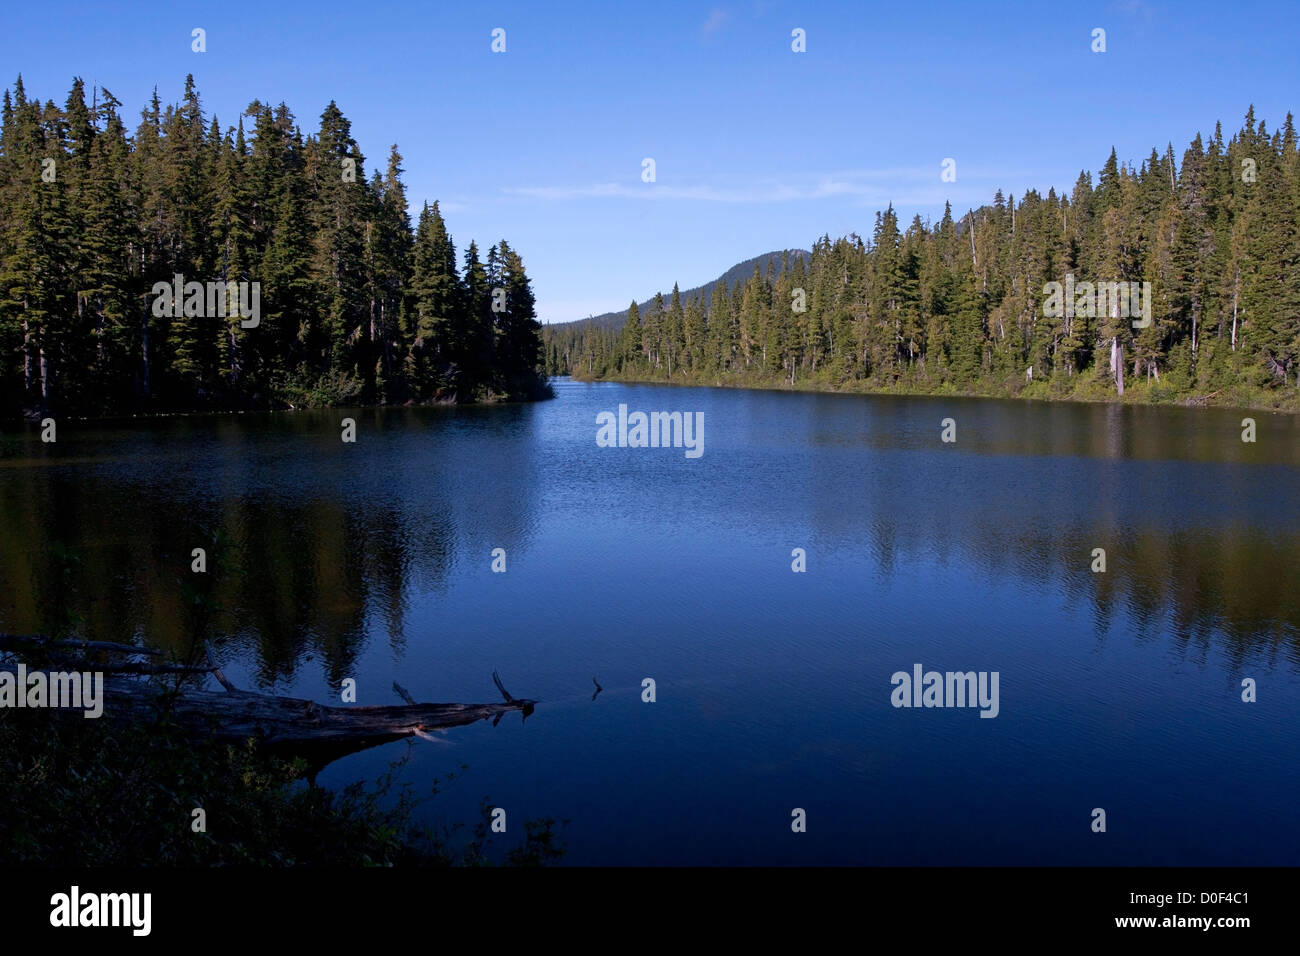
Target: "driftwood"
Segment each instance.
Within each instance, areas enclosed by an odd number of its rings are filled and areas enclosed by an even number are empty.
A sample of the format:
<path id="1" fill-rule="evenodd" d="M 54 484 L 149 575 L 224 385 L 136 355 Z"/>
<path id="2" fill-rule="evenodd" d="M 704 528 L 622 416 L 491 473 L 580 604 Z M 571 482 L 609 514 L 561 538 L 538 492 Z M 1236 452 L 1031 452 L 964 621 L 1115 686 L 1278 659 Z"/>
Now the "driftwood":
<path id="1" fill-rule="evenodd" d="M 194 735 L 233 742 L 255 737 L 266 751 L 287 757 L 301 756 L 316 770 L 341 757 L 388 742 L 412 736 L 426 737 L 429 733 L 492 718 L 496 724 L 507 713 L 519 711 L 526 720 L 537 702 L 512 698 L 506 703 L 411 703 L 388 706 L 326 706 L 309 700 L 228 690 L 222 692 L 190 690 L 177 693 L 168 706 L 171 717 Z M 155 718 L 168 695 L 140 682 L 110 680 L 106 685 L 105 714 L 145 720 Z"/>
<path id="2" fill-rule="evenodd" d="M 172 665 L 102 664 L 81 659 L 66 670 L 104 672 L 103 716 L 115 720 L 153 722 L 165 713 L 194 738 L 234 742 L 254 738 L 266 751 L 285 757 L 305 757 L 312 775 L 333 760 L 377 745 L 412 736 L 429 739 L 429 733 L 492 718 L 495 727 L 506 713 L 520 712 L 524 720 L 533 712 L 536 701 L 511 697 L 494 670 L 492 677 L 505 702 L 501 703 L 418 703 L 395 681 L 394 688 L 407 703 L 393 706 L 327 706 L 309 700 L 247 692 L 235 687 L 209 657 L 206 667 Z M 117 653 L 157 653 L 123 645 L 104 645 L 93 642 L 57 643 L 42 639 L 0 635 L 0 650 L 18 650 L 39 646 L 62 661 L 71 657 L 63 652 L 82 647 Z M 211 672 L 226 690 L 221 692 L 193 689 L 168 689 L 122 675 Z M 14 671 L 14 666 L 0 664 L 0 670 Z M 71 711 L 80 721 L 81 711 Z"/>
<path id="3" fill-rule="evenodd" d="M 1190 396 L 1182 400 L 1181 404 L 1189 406 L 1203 406 L 1209 404 L 1209 402 L 1219 395 L 1221 389 L 1207 394 Z"/>
<path id="4" fill-rule="evenodd" d="M 0 634 L 0 652 L 15 653 L 37 650 L 52 663 L 54 669 L 101 672 L 107 675 L 124 675 L 147 676 L 174 674 L 194 675 L 213 672 L 216 667 L 156 663 L 127 660 L 120 662 L 109 655 L 127 658 L 137 656 L 157 658 L 163 653 L 159 650 L 98 641 L 57 640 L 41 635 L 22 635 Z M 93 660 L 91 654 L 101 655 Z"/>
<path id="5" fill-rule="evenodd" d="M 29 648 L 38 648 L 57 654 L 69 654 L 75 652 L 100 651 L 128 655 L 161 656 L 162 652 L 155 649 L 98 641 L 56 640 L 43 635 L 16 635 L 0 633 L 0 650 L 21 650 Z"/>

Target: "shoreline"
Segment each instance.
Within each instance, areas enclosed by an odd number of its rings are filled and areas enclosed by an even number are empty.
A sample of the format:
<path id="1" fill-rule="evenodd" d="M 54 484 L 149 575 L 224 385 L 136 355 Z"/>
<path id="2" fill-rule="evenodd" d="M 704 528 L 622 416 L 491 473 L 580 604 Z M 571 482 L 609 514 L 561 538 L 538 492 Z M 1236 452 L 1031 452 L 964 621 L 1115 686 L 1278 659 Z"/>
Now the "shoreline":
<path id="1" fill-rule="evenodd" d="M 33 416 L 25 414 L 19 417 L 0 418 L 0 431 L 10 430 L 17 426 L 38 426 L 43 417 L 53 418 L 58 422 L 72 422 L 110 424 L 114 422 L 142 421 L 172 418 L 232 416 L 287 413 L 320 412 L 335 410 L 368 410 L 414 408 L 468 409 L 531 404 L 553 400 L 553 393 L 533 398 L 507 398 L 469 402 L 430 400 L 418 402 L 327 405 L 312 405 L 281 407 L 175 410 L 115 413 L 102 415 L 60 415 L 56 413 Z"/>
<path id="2" fill-rule="evenodd" d="M 1250 399 L 1233 393 L 1230 401 L 1217 401 L 1206 395 L 1188 395 L 1172 401 L 1151 399 L 1145 396 L 1145 388 L 1130 388 L 1126 396 L 1092 397 L 1083 395 L 1037 394 L 1031 395 L 1000 393 L 990 391 L 926 390 L 911 388 L 850 388 L 825 385 L 804 385 L 794 386 L 770 383 L 689 381 L 635 378 L 586 378 L 571 374 L 567 376 L 552 376 L 553 379 L 566 378 L 586 384 L 608 383 L 613 384 L 730 389 L 807 394 L 976 399 L 992 399 L 1019 402 L 1062 403 L 1179 408 L 1209 408 L 1295 415 L 1300 414 L 1300 389 L 1296 389 L 1295 406 L 1280 405 L 1246 404 Z"/>

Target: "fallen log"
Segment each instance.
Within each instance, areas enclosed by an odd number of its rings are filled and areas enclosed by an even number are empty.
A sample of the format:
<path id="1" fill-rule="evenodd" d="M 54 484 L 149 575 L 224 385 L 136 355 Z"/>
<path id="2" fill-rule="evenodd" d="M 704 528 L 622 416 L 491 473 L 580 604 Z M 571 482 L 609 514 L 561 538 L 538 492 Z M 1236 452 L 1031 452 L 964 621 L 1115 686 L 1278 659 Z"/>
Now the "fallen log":
<path id="1" fill-rule="evenodd" d="M 187 673 L 215 671 L 226 691 L 166 687 L 123 677 L 123 671 L 86 662 L 69 670 L 103 673 L 103 716 L 115 721 L 152 723 L 169 716 L 189 737 L 235 743 L 255 738 L 266 752 L 287 758 L 302 757 L 308 762 L 310 778 L 326 764 L 350 754 L 410 736 L 428 738 L 429 733 L 492 718 L 494 727 L 507 713 L 520 712 L 525 721 L 538 702 L 510 697 L 494 671 L 493 678 L 506 701 L 499 703 L 416 703 L 398 684 L 393 684 L 409 703 L 389 706 L 331 706 L 304 699 L 247 692 L 234 687 L 209 659 L 209 667 L 193 669 L 164 664 L 159 668 Z M 0 664 L 0 671 L 18 675 L 14 664 Z M 81 710 L 63 711 L 82 719 Z"/>
<path id="2" fill-rule="evenodd" d="M 0 650 L 21 650 L 25 648 L 38 647 L 52 652 L 61 653 L 99 651 L 132 655 L 161 656 L 160 650 L 116 643 L 97 641 L 57 640 L 43 635 L 19 635 L 0 633 Z"/>
<path id="3" fill-rule="evenodd" d="M 239 690 L 219 692 L 189 689 L 172 695 L 139 682 L 111 680 L 106 685 L 105 713 L 127 719 L 152 720 L 166 711 L 180 725 L 192 734 L 232 742 L 255 738 L 266 751 L 287 757 L 302 756 L 315 770 L 349 754 L 400 739 L 469 724 L 491 718 L 497 723 L 507 713 L 519 711 L 525 720 L 533 711 L 536 701 L 516 699 L 501 703 L 422 703 L 382 706 L 329 706 L 305 699 L 257 694 Z"/>
<path id="4" fill-rule="evenodd" d="M 1209 402 L 1219 395 L 1221 390 L 1217 390 L 1208 394 L 1200 395 L 1194 395 L 1185 398 L 1179 403 L 1188 406 L 1203 406 L 1209 404 Z"/>

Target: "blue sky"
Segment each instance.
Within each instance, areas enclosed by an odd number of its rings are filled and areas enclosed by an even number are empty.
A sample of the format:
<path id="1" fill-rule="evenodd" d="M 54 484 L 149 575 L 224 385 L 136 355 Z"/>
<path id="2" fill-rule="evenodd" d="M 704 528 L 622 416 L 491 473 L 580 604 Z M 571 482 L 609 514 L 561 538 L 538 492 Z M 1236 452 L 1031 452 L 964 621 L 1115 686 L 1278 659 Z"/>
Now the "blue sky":
<path id="1" fill-rule="evenodd" d="M 423 200 L 440 200 L 459 253 L 473 237 L 484 247 L 504 236 L 525 258 L 544 321 L 560 321 L 618 308 L 678 281 L 683 289 L 710 280 L 735 262 L 774 248 L 807 247 L 821 234 L 870 234 L 876 210 L 892 201 L 902 216 L 939 217 L 946 198 L 959 210 L 990 200 L 994 190 L 1070 188 L 1081 169 L 1098 169 L 1112 146 L 1134 163 L 1171 141 L 1179 158 L 1191 137 L 1221 119 L 1230 135 L 1252 102 L 1271 130 L 1300 105 L 1299 3 L 1129 0 L 1095 3 L 782 3 L 765 0 L 693 3 L 349 3 L 266 0 L 259 3 L 8 3 L 0 12 L 0 80 L 9 85 L 21 71 L 29 94 L 63 103 L 74 74 L 114 92 L 133 127 L 155 84 L 165 103 L 179 99 L 186 73 L 194 73 L 206 113 L 229 127 L 252 99 L 288 104 L 307 133 L 317 130 L 321 110 L 333 98 L 350 120 L 370 171 L 399 143 L 414 218 Z M 191 52 L 192 28 L 206 29 L 207 53 Z M 491 52 L 492 29 L 506 30 L 506 53 Z M 956 159 L 956 182 L 940 181 L 943 159 Z M 790 50 L 794 28 L 805 30 L 807 53 Z M 656 183 L 642 183 L 642 159 L 656 162 Z M 1106 53 L 1093 53 L 1091 33 L 1106 30 Z"/>

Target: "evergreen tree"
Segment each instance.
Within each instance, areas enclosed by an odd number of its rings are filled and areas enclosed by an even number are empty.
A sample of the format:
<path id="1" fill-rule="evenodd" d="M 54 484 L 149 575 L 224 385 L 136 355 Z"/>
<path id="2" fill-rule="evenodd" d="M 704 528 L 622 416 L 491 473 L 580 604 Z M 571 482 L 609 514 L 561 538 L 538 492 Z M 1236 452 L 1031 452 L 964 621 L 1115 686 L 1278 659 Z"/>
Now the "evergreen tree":
<path id="1" fill-rule="evenodd" d="M 947 389 L 993 394 L 1122 395 L 1138 387 L 1146 397 L 1163 400 L 1200 392 L 1241 402 L 1274 402 L 1273 393 L 1300 386 L 1300 150 L 1292 116 L 1271 134 L 1250 108 L 1240 131 L 1227 143 L 1218 124 L 1210 138 L 1194 138 L 1178 164 L 1172 146 L 1153 150 L 1135 169 L 1121 162 L 1113 148 L 1096 176 L 1081 171 L 1069 195 L 1030 190 L 1018 198 L 997 190 L 990 203 L 955 219 L 949 204 L 937 225 L 915 218 L 902 233 L 893 206 L 877 213 L 869 244 L 856 236 L 817 239 L 807 262 L 765 274 L 759 269 L 730 291 L 716 283 L 706 309 L 655 299 L 643 319 L 631 308 L 621 332 L 588 324 L 548 327 L 543 338 L 556 346 L 551 365 L 585 377 L 685 378 L 712 383 L 812 384 L 874 388 Z M 1049 283 L 1061 283 L 1058 312 L 1047 310 Z M 789 308 L 794 288 L 806 289 L 806 312 Z M 1067 276 L 1073 291 L 1068 307 L 1063 296 Z M 1279 400 L 1297 405 L 1294 391 Z"/>
<path id="2" fill-rule="evenodd" d="M 5 415 L 235 407 L 351 401 L 383 402 L 436 397 L 448 385 L 459 400 L 545 395 L 541 339 L 530 282 L 518 253 L 503 242 L 493 249 L 489 267 L 512 305 L 498 318 L 489 309 L 491 284 L 473 243 L 467 253 L 464 289 L 456 270 L 455 249 L 435 204 L 421 217 L 420 245 L 412 234 L 399 151 L 393 145 L 385 171 L 368 179 L 347 119 L 333 102 L 323 111 L 319 134 L 304 141 L 286 105 L 273 108 L 256 101 L 225 131 L 216 117 L 205 118 L 196 85 L 188 76 L 180 103 L 164 106 L 155 90 L 133 138 L 127 136 L 117 101 L 108 90 L 89 91 L 77 77 L 62 108 L 28 98 L 21 76 L 0 104 L 0 400 Z M 258 322 L 245 328 L 237 290 L 240 283 L 258 304 Z M 171 301 L 176 276 L 203 291 Z"/>

